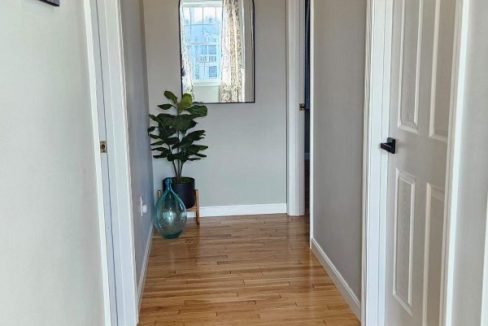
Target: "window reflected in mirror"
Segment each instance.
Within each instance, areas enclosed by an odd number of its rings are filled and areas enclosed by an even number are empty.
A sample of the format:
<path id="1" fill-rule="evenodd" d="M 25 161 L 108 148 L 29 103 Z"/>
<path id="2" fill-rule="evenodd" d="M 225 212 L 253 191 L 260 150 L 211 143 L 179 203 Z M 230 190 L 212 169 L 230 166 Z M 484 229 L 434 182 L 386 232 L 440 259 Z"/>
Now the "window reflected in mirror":
<path id="1" fill-rule="evenodd" d="M 253 0 L 180 0 L 180 35 L 181 75 L 182 91 L 193 95 L 195 101 L 207 103 L 240 103 L 255 102 L 255 96 L 254 4 Z"/>

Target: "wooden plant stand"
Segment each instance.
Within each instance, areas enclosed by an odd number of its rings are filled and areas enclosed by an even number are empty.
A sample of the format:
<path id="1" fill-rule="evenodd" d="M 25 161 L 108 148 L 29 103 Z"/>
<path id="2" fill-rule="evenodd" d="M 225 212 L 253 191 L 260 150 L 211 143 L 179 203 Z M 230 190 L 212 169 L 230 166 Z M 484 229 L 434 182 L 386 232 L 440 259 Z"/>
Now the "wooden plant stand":
<path id="1" fill-rule="evenodd" d="M 199 227 L 200 225 L 200 210 L 199 195 L 199 191 L 197 190 L 195 190 L 195 205 L 191 208 L 187 209 L 188 212 L 195 212 L 195 217 L 196 223 Z"/>

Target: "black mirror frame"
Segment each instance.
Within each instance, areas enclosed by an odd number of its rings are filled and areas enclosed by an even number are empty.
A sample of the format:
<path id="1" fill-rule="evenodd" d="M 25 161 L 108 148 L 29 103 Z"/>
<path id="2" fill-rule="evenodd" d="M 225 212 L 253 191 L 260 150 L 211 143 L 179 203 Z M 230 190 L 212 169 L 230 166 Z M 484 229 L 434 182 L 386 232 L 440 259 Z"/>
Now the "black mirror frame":
<path id="1" fill-rule="evenodd" d="M 60 0 L 41 0 L 41 1 L 51 5 L 54 6 L 59 7 L 60 5 Z"/>

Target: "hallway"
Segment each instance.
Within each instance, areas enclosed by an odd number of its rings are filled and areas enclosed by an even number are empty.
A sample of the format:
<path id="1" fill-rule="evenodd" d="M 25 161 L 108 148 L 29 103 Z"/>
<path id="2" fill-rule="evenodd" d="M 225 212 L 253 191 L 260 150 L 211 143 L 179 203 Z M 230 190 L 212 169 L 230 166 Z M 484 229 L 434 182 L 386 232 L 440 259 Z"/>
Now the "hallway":
<path id="1" fill-rule="evenodd" d="M 204 218 L 200 228 L 196 227 L 193 220 L 189 220 L 187 229 L 180 239 L 169 241 L 154 235 L 140 315 L 140 326 L 157 325 L 307 325 L 354 326 L 359 324 L 329 277 L 309 249 L 309 230 L 308 218 L 292 218 L 282 215 L 228 218 Z"/>

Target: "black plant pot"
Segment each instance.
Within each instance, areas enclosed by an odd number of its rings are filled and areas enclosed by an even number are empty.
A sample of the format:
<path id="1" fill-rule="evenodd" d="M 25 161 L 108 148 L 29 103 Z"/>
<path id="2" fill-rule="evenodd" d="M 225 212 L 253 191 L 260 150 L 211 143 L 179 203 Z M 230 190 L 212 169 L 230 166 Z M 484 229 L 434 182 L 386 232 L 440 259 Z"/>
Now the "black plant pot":
<path id="1" fill-rule="evenodd" d="M 182 177 L 178 182 L 176 178 L 172 178 L 172 188 L 174 192 L 178 195 L 185 205 L 186 209 L 192 208 L 195 204 L 195 179 L 187 177 Z M 166 189 L 164 180 L 169 179 L 167 178 L 163 180 L 163 193 Z"/>

